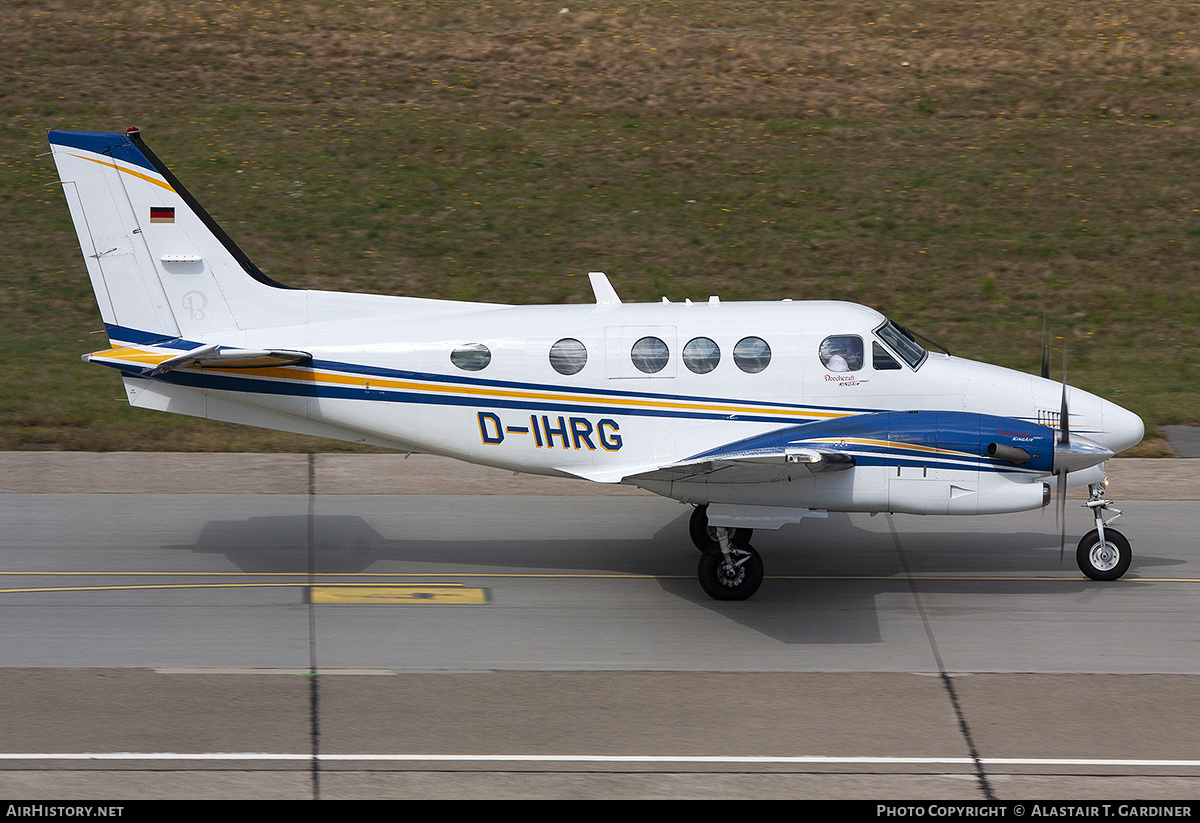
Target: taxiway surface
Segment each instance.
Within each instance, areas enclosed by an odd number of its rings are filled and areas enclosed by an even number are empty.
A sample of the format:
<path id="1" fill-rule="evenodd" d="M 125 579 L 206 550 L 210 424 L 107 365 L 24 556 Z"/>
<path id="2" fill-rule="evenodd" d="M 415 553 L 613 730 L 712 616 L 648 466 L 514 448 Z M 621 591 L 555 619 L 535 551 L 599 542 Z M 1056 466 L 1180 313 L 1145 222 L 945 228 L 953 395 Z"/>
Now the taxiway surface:
<path id="1" fill-rule="evenodd" d="M 1053 510 L 978 519 L 838 515 L 755 536 L 768 576 L 754 600 L 722 604 L 704 597 L 694 577 L 698 554 L 686 537 L 686 507 L 651 496 L 563 494 L 322 494 L 309 461 L 309 494 L 0 494 L 0 708 L 7 717 L 0 790 L 13 797 L 646 797 L 1189 798 L 1200 794 L 1200 719 L 1195 619 L 1200 603 L 1200 554 L 1193 501 L 1121 500 L 1136 559 L 1125 580 L 1098 585 L 1077 573 L 1071 544 L 1061 565 Z M 1079 537 L 1087 516 L 1071 505 L 1069 533 Z"/>

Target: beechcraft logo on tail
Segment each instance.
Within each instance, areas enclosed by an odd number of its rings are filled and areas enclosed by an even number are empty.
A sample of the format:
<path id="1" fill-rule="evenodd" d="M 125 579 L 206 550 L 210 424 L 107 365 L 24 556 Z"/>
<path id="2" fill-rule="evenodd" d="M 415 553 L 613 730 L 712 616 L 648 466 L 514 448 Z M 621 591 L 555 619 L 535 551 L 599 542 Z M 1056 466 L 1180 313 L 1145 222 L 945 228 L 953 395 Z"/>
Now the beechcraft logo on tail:
<path id="1" fill-rule="evenodd" d="M 173 223 L 175 220 L 175 207 L 150 207 L 150 223 Z"/>

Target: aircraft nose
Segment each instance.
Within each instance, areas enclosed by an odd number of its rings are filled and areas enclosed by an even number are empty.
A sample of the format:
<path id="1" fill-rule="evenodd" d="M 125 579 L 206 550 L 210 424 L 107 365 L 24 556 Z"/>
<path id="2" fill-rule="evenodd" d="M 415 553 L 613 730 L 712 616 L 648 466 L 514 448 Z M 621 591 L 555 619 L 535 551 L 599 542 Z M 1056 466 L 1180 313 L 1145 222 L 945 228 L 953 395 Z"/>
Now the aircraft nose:
<path id="1" fill-rule="evenodd" d="M 1132 412 L 1111 402 L 1105 401 L 1103 405 L 1103 418 L 1104 444 L 1116 454 L 1140 443 L 1144 436 L 1144 424 L 1140 417 Z"/>

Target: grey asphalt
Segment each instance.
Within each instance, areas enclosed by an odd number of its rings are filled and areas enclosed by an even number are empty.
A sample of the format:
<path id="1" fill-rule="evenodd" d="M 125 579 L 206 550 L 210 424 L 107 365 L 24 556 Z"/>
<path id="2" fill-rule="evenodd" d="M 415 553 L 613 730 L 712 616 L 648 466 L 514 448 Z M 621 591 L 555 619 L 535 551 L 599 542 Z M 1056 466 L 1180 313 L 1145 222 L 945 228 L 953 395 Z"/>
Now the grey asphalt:
<path id="1" fill-rule="evenodd" d="M 1165 431 L 1168 442 L 1172 449 L 1179 458 L 1200 458 L 1200 427 L 1188 426 L 1165 426 Z"/>
<path id="2" fill-rule="evenodd" d="M 0 709 L 6 717 L 0 794 L 57 798 L 218 797 L 521 797 L 1193 798 L 1200 795 L 1195 629 L 1200 559 L 1190 460 L 1114 461 L 1110 474 L 1136 558 L 1125 580 L 1101 585 L 1081 578 L 1068 551 L 1061 566 L 1053 510 L 986 518 L 832 516 L 755 537 L 769 575 L 758 595 L 746 603 L 718 604 L 703 596 L 694 578 L 697 555 L 686 538 L 686 507 L 632 490 L 492 472 L 424 456 L 358 455 L 38 455 L 0 456 L 7 494 L 0 495 Z M 477 589 L 486 595 L 480 605 L 313 604 L 318 586 L 349 583 Z M 1068 532 L 1078 538 L 1086 515 L 1070 506 Z"/>
<path id="3" fill-rule="evenodd" d="M 182 493 L 319 494 L 398 494 L 645 495 L 649 493 L 628 486 L 514 473 L 432 455 L 370 454 L 281 454 L 98 452 L 22 452 L 0 452 L 0 493 Z M 1107 462 L 1111 498 L 1124 499 L 1200 500 L 1200 461 L 1173 459 L 1119 458 Z"/>

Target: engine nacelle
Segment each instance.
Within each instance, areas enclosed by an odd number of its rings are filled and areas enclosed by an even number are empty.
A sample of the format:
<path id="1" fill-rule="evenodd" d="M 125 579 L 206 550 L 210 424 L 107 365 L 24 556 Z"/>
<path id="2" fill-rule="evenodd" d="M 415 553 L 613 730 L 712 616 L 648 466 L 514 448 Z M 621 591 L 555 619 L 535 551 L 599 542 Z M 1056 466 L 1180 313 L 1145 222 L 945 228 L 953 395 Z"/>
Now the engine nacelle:
<path id="1" fill-rule="evenodd" d="M 1004 513 L 1036 509 L 1046 505 L 1050 498 L 1048 484 L 1040 480 L 989 472 L 956 473 L 954 477 L 936 477 L 936 471 L 922 476 L 920 470 L 899 469 L 896 477 L 890 479 L 888 490 L 889 504 L 888 511 L 899 513 L 967 515 Z"/>

